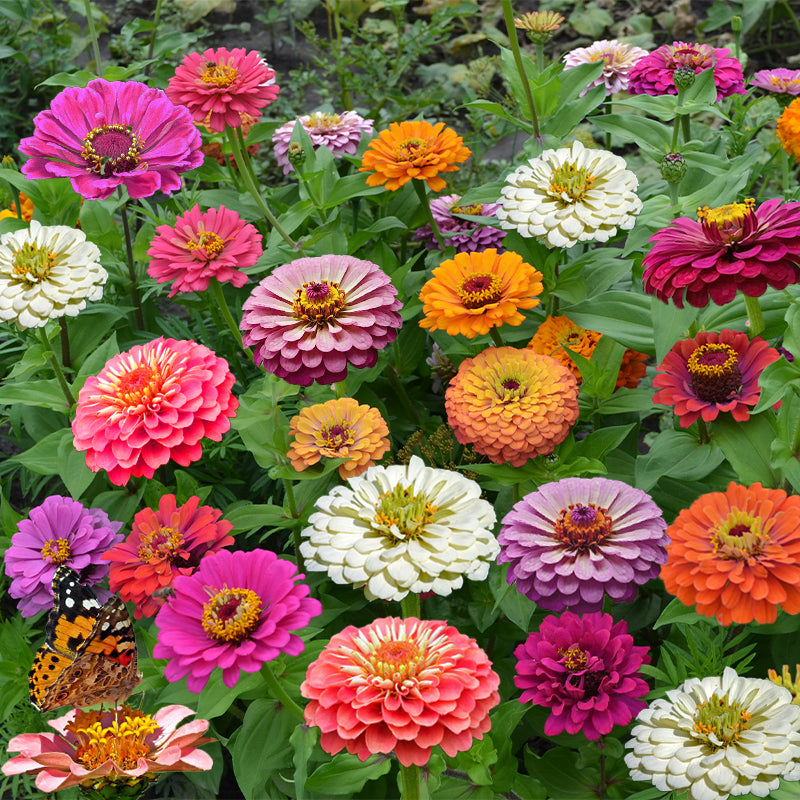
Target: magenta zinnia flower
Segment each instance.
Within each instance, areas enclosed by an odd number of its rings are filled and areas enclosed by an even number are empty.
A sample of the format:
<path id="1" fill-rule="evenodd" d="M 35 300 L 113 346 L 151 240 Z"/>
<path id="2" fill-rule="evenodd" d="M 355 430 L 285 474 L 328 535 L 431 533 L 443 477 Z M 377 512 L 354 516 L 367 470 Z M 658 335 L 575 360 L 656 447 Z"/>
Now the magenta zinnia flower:
<path id="1" fill-rule="evenodd" d="M 186 55 L 167 85 L 166 94 L 173 103 L 187 108 L 195 120 L 215 132 L 222 132 L 226 125 L 232 128 L 241 127 L 244 115 L 259 119 L 262 109 L 275 100 L 279 93 L 279 87 L 275 83 L 275 73 L 267 64 L 257 51 L 247 51 L 243 48 L 235 48 L 230 51 L 223 47 L 216 49 L 207 49 L 201 54 L 196 52 Z"/>
<path id="2" fill-rule="evenodd" d="M 106 512 L 98 508 L 89 509 L 71 498 L 51 495 L 40 505 L 30 510 L 28 517 L 20 521 L 4 556 L 6 574 L 12 579 L 7 593 L 17 600 L 22 617 L 30 617 L 53 605 L 52 579 L 56 570 L 61 564 L 70 567 L 80 574 L 82 582 L 89 586 L 99 583 L 108 573 L 108 565 L 101 560 L 105 550 L 122 540 L 122 535 L 117 533 L 123 523 L 110 520 Z"/>
<path id="3" fill-rule="evenodd" d="M 79 394 L 75 418 L 72 424 L 75 449 L 86 452 L 86 465 L 93 471 L 106 470 L 112 483 L 123 486 L 132 476 L 152 478 L 156 468 L 172 460 L 185 467 L 202 456 L 201 440 L 206 437 L 218 442 L 230 427 L 230 417 L 234 416 L 239 401 L 230 392 L 235 379 L 226 362 L 204 346 L 189 340 L 178 341 L 160 337 L 144 345 L 139 345 L 110 359 L 99 375 L 88 378 Z"/>
<path id="4" fill-rule="evenodd" d="M 697 74 L 709 68 L 713 69 L 718 101 L 733 94 L 746 94 L 741 63 L 730 54 L 730 50 L 726 48 L 717 48 L 704 44 L 674 42 L 658 48 L 637 62 L 630 71 L 628 90 L 630 94 L 646 94 L 656 96 L 667 94 L 674 95 L 679 93 L 672 76 L 675 70 L 681 67 L 689 67 Z"/>
<path id="5" fill-rule="evenodd" d="M 593 87 L 604 84 L 606 88 L 606 94 L 611 95 L 628 89 L 628 78 L 631 68 L 644 57 L 648 55 L 648 51 L 635 45 L 622 43 L 616 40 L 600 40 L 587 47 L 576 48 L 564 55 L 565 69 L 573 68 L 582 64 L 603 61 L 604 65 L 602 74 L 587 85 L 581 92 L 581 97 Z"/>
<path id="6" fill-rule="evenodd" d="M 647 647 L 634 645 L 625 620 L 615 624 L 611 615 L 598 612 L 580 616 L 568 611 L 559 616 L 548 616 L 542 622 L 538 632 L 531 632 L 526 641 L 515 649 L 516 665 L 515 685 L 523 691 L 520 700 L 553 709 L 544 724 L 544 733 L 548 736 L 582 733 L 590 740 L 596 740 L 612 731 L 615 726 L 627 726 L 647 704 L 639 699 L 650 691 L 638 668 L 651 662 Z"/>
<path id="7" fill-rule="evenodd" d="M 796 96 L 800 95 L 800 70 L 792 70 L 784 68 L 778 68 L 774 69 L 766 69 L 755 72 L 750 82 L 750 85 L 767 91 L 772 93 Z"/>
<path id="8" fill-rule="evenodd" d="M 542 608 L 558 612 L 567 609 L 580 613 L 602 610 L 604 594 L 617 602 L 629 602 L 635 598 L 638 586 L 658 576 L 661 564 L 666 563 L 666 524 L 659 509 L 647 493 L 619 481 L 597 477 L 593 478 L 568 478 L 545 484 L 519 501 L 505 517 L 498 540 L 501 546 L 498 563 L 509 562 L 508 583 L 516 582 L 517 589 Z"/>
<path id="9" fill-rule="evenodd" d="M 705 307 L 710 300 L 720 306 L 733 300 L 737 291 L 752 297 L 761 296 L 769 286 L 778 290 L 800 281 L 800 202 L 784 202 L 780 199 L 770 199 L 754 209 L 754 200 L 749 200 L 712 209 L 706 207 L 698 210 L 699 222 L 686 217 L 677 218 L 669 226 L 658 231 L 650 240 L 654 245 L 644 259 L 644 290 L 667 303 L 670 299 L 681 309 L 685 301 L 698 308 Z"/>
<path id="10" fill-rule="evenodd" d="M 159 190 L 168 194 L 181 188 L 180 174 L 202 164 L 201 137 L 186 109 L 174 105 L 164 92 L 134 81 L 112 82 L 97 78 L 89 82 L 85 88 L 66 88 L 55 97 L 49 109 L 41 112 L 34 119 L 34 135 L 21 141 L 18 150 L 31 158 L 21 166 L 23 174 L 30 179 L 69 177 L 74 190 L 87 199 L 103 199 L 109 197 L 119 185 L 125 185 L 131 198 L 149 197 Z"/>
<path id="11" fill-rule="evenodd" d="M 186 676 L 189 690 L 199 694 L 215 667 L 221 667 L 225 686 L 232 688 L 239 679 L 241 670 L 257 673 L 265 662 L 273 660 L 283 653 L 294 656 L 304 651 L 304 642 L 293 631 L 303 628 L 322 611 L 320 601 L 309 597 L 309 589 L 291 562 L 280 559 L 272 551 L 257 549 L 249 552 L 224 550 L 205 556 L 193 575 L 174 578 L 174 596 L 157 612 L 156 623 L 159 631 L 153 657 L 170 659 L 163 674 L 172 683 Z"/>
<path id="12" fill-rule="evenodd" d="M 458 205 L 461 196 L 453 194 L 430 199 L 431 211 L 446 245 L 453 245 L 457 252 L 471 252 L 494 248 L 500 249 L 507 231 L 455 216 L 459 214 L 488 217 L 495 217 L 500 204 L 486 204 Z M 432 228 L 428 223 L 415 232 L 415 238 L 431 250 L 440 249 Z"/>
<path id="13" fill-rule="evenodd" d="M 237 213 L 222 206 L 202 213 L 198 204 L 177 218 L 174 225 L 160 225 L 147 253 L 151 258 L 147 273 L 161 283 L 173 281 L 169 298 L 180 292 L 206 291 L 213 277 L 221 283 L 230 282 L 236 287 L 244 286 L 249 278 L 241 270 L 253 266 L 262 254 L 261 235 L 254 226 L 241 219 Z"/>
<path id="14" fill-rule="evenodd" d="M 325 385 L 346 378 L 348 362 L 358 368 L 372 367 L 377 361 L 378 352 L 393 341 L 401 324 L 399 310 L 402 305 L 389 277 L 374 263 L 346 255 L 327 255 L 319 257 L 300 258 L 276 269 L 256 287 L 244 304 L 241 324 L 244 345 L 255 347 L 255 364 L 293 384 L 307 386 L 314 381 Z"/>

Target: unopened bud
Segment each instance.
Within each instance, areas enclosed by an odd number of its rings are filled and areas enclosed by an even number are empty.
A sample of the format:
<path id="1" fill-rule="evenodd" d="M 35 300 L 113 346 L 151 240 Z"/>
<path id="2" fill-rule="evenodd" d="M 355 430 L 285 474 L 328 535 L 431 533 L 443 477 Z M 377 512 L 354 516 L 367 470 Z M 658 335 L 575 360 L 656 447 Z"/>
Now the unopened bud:
<path id="1" fill-rule="evenodd" d="M 305 160 L 305 155 L 302 146 L 298 143 L 290 143 L 288 150 L 287 155 L 289 161 L 293 167 L 297 168 L 303 164 Z"/>
<path id="2" fill-rule="evenodd" d="M 690 88 L 695 83 L 695 73 L 692 67 L 683 65 L 677 68 L 673 74 L 673 80 L 675 85 L 679 91 L 684 91 Z"/>
<path id="3" fill-rule="evenodd" d="M 743 25 L 741 16 L 737 15 L 734 15 L 731 20 L 731 25 L 733 33 L 737 33 L 741 32 Z"/>
<path id="4" fill-rule="evenodd" d="M 12 156 L 8 155 L 4 155 L 0 164 L 2 168 L 11 169 L 16 169 L 16 163 Z"/>
<path id="5" fill-rule="evenodd" d="M 667 183 L 672 184 L 679 184 L 687 172 L 687 166 L 684 157 L 679 153 L 667 153 L 658 165 L 662 176 Z"/>

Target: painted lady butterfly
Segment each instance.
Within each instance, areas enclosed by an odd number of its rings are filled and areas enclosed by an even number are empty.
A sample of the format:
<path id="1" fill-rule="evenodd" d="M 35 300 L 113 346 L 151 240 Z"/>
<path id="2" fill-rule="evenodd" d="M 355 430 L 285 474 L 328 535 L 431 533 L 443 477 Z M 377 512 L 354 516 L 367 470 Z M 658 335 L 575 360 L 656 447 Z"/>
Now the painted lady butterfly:
<path id="1" fill-rule="evenodd" d="M 60 565 L 53 578 L 54 606 L 48 617 L 45 644 L 37 651 L 29 676 L 30 701 L 43 712 L 66 705 L 82 707 L 108 701 L 116 704 L 127 698 L 143 677 L 137 668 L 137 652 L 132 623 L 125 604 L 114 595 L 102 607 L 93 592 L 81 584 L 76 571 Z"/>

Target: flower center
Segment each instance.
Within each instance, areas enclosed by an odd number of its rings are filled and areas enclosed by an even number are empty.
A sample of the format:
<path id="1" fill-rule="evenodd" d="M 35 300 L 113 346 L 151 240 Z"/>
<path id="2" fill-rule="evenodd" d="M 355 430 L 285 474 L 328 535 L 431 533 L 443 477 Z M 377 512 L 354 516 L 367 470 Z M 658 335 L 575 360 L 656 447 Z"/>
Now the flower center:
<path id="1" fill-rule="evenodd" d="M 697 348 L 688 359 L 687 366 L 691 379 L 692 389 L 698 398 L 706 402 L 719 403 L 728 400 L 739 392 L 742 382 L 742 375 L 738 363 L 738 353 L 727 344 L 717 343 L 707 343 Z"/>
<path id="2" fill-rule="evenodd" d="M 160 395 L 160 376 L 154 368 L 148 365 L 141 365 L 117 377 L 116 387 L 117 402 L 121 401 L 125 406 L 137 408 L 144 406 L 150 406 Z"/>
<path id="3" fill-rule="evenodd" d="M 129 127 L 118 124 L 104 124 L 92 129 L 83 140 L 82 157 L 87 162 L 89 171 L 107 177 L 118 173 L 133 171 L 140 163 L 139 156 L 144 143 Z"/>
<path id="4" fill-rule="evenodd" d="M 296 296 L 292 306 L 295 317 L 306 322 L 321 327 L 337 317 L 346 302 L 346 292 L 340 288 L 338 283 L 324 279 L 318 282 L 314 281 L 305 283 L 295 291 Z"/>
<path id="5" fill-rule="evenodd" d="M 376 505 L 373 523 L 378 530 L 395 543 L 410 539 L 415 539 L 424 533 L 425 526 L 431 522 L 437 507 L 431 504 L 425 495 L 414 495 L 410 488 L 399 485 L 381 495 Z"/>
<path id="6" fill-rule="evenodd" d="M 726 243 L 733 243 L 741 240 L 744 234 L 744 221 L 754 214 L 754 208 L 755 202 L 753 198 L 747 198 L 744 202 L 734 203 L 719 207 L 713 208 L 706 206 L 697 209 L 697 216 L 702 225 L 710 227 L 716 226 Z"/>
<path id="7" fill-rule="evenodd" d="M 560 200 L 565 204 L 571 204 L 584 200 L 586 193 L 590 190 L 595 179 L 585 168 L 578 168 L 576 163 L 565 163 L 552 172 L 549 188 L 549 192 L 552 197 Z"/>
<path id="8" fill-rule="evenodd" d="M 762 529 L 762 519 L 735 508 L 734 508 L 723 522 L 712 532 L 711 539 L 715 554 L 719 557 L 726 560 L 746 561 L 752 563 L 758 560 L 769 537 L 768 532 Z"/>
<path id="9" fill-rule="evenodd" d="M 715 692 L 709 700 L 698 705 L 694 717 L 693 731 L 698 739 L 716 750 L 729 745 L 738 741 L 741 733 L 749 728 L 748 723 L 752 715 L 737 701 L 729 703 L 727 696 L 718 697 Z"/>
<path id="10" fill-rule="evenodd" d="M 412 162 L 427 155 L 428 149 L 428 144 L 425 140 L 417 138 L 410 138 L 398 144 L 395 149 L 395 157 L 398 162 Z"/>
<path id="11" fill-rule="evenodd" d="M 352 430 L 345 423 L 334 422 L 320 429 L 317 440 L 317 445 L 332 450 L 338 450 L 347 445 L 353 444 L 354 438 Z"/>
<path id="12" fill-rule="evenodd" d="M 464 306 L 469 309 L 474 309 L 483 307 L 498 301 L 501 295 L 501 281 L 499 276 L 489 273 L 474 273 L 462 280 L 456 291 Z"/>
<path id="13" fill-rule="evenodd" d="M 238 642 L 247 638 L 259 626 L 262 601 L 257 593 L 249 589 L 224 587 L 214 595 L 204 604 L 202 618 L 202 627 L 211 638 L 221 641 Z"/>
<path id="14" fill-rule="evenodd" d="M 27 242 L 13 253 L 12 260 L 12 273 L 29 288 L 49 279 L 51 272 L 57 261 L 57 253 L 40 246 L 34 242 Z"/>
<path id="15" fill-rule="evenodd" d="M 238 78 L 238 71 L 235 67 L 224 64 L 216 64 L 213 62 L 207 62 L 204 71 L 200 77 L 204 83 L 215 86 L 219 88 L 227 88 Z"/>
<path id="16" fill-rule="evenodd" d="M 574 645 L 565 651 L 562 647 L 557 650 L 558 654 L 561 658 L 561 663 L 571 672 L 582 670 L 587 666 L 587 656 L 586 652 L 576 645 Z"/>
<path id="17" fill-rule="evenodd" d="M 199 233 L 197 240 L 191 239 L 184 245 L 185 249 L 192 251 L 199 249 L 204 251 L 206 257 L 211 259 L 223 251 L 225 244 L 222 238 L 212 232 L 203 231 Z"/>
<path id="18" fill-rule="evenodd" d="M 169 527 L 160 527 L 155 530 L 141 532 L 138 553 L 139 558 L 144 562 L 149 562 L 153 560 L 165 560 L 174 561 L 177 555 L 182 558 L 189 554 L 181 547 L 184 538 L 180 531 Z"/>
<path id="19" fill-rule="evenodd" d="M 326 132 L 336 128 L 341 124 L 341 120 L 339 114 L 317 112 L 312 115 L 305 127 L 318 132 Z"/>
<path id="20" fill-rule="evenodd" d="M 669 65 L 674 69 L 683 66 L 704 68 L 713 62 L 713 48 L 708 45 L 699 44 L 692 47 L 688 47 L 678 48 L 673 51 L 669 60 Z"/>
<path id="21" fill-rule="evenodd" d="M 770 76 L 769 81 L 776 90 L 780 92 L 791 93 L 794 88 L 800 85 L 800 78 L 796 77 L 777 76 L 774 75 Z"/>
<path id="22" fill-rule="evenodd" d="M 572 549 L 582 551 L 590 551 L 607 540 L 612 532 L 612 519 L 607 510 L 590 503 L 589 505 L 577 504 L 571 504 L 565 509 L 561 510 L 559 519 L 554 526 L 554 536 Z"/>
<path id="23" fill-rule="evenodd" d="M 48 539 L 42 547 L 41 552 L 43 560 L 50 560 L 52 564 L 63 565 L 71 557 L 71 549 L 68 540 L 64 538 Z"/>
<path id="24" fill-rule="evenodd" d="M 481 203 L 476 203 L 471 205 L 456 205 L 451 208 L 451 214 L 476 215 L 481 215 L 483 206 Z"/>

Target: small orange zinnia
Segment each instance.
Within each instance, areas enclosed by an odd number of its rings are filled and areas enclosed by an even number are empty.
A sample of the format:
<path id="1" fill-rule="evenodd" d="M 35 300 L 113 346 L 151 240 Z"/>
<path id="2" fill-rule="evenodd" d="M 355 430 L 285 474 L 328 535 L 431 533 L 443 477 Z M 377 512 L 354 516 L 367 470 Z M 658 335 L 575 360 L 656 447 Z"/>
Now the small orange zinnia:
<path id="1" fill-rule="evenodd" d="M 698 613 L 715 617 L 720 624 L 757 622 L 763 624 L 775 622 L 779 606 L 788 614 L 800 614 L 800 497 L 775 489 L 764 488 L 759 482 L 748 487 L 731 483 L 725 492 L 713 492 L 701 496 L 687 509 L 683 510 L 666 531 L 672 542 L 667 546 L 668 562 L 661 568 L 661 576 L 667 590 L 687 606 L 695 605 Z"/>
<path id="2" fill-rule="evenodd" d="M 413 179 L 425 180 L 432 191 L 440 191 L 447 185 L 438 173 L 458 171 L 457 164 L 465 162 L 471 154 L 470 150 L 463 146 L 463 139 L 441 122 L 434 125 L 424 121 L 405 121 L 398 123 L 391 123 L 389 129 L 384 129 L 370 143 L 363 157 L 359 171 L 375 173 L 367 177 L 367 185 L 372 186 L 386 185 L 387 190 L 395 191 Z"/>
<path id="3" fill-rule="evenodd" d="M 344 480 L 362 474 L 390 449 L 387 424 L 378 410 L 367 405 L 360 405 L 354 398 L 339 398 L 304 408 L 290 422 L 290 431 L 295 437 L 290 447 L 288 455 L 294 468 L 299 472 L 318 462 L 322 456 L 330 458 L 350 458 L 339 466 L 339 474 Z"/>
<path id="4" fill-rule="evenodd" d="M 24 193 L 20 192 L 21 219 L 26 222 L 31 222 L 34 206 L 32 200 Z M 0 210 L 0 219 L 7 218 L 18 218 L 16 203 L 11 202 L 8 209 Z"/>
<path id="5" fill-rule="evenodd" d="M 532 308 L 539 304 L 538 295 L 543 291 L 542 274 L 514 252 L 498 253 L 496 249 L 488 249 L 481 252 L 461 252 L 432 271 L 433 276 L 423 287 L 420 294 L 425 317 L 420 323 L 420 327 L 443 330 L 451 335 L 462 334 L 469 338 L 488 333 L 491 328 L 502 324 L 519 325 L 526 319 L 518 310 Z"/>
<path id="6" fill-rule="evenodd" d="M 800 162 L 800 98 L 797 98 L 788 106 L 784 110 L 777 122 L 777 135 L 782 147 L 790 156 L 794 156 L 796 161 Z"/>

